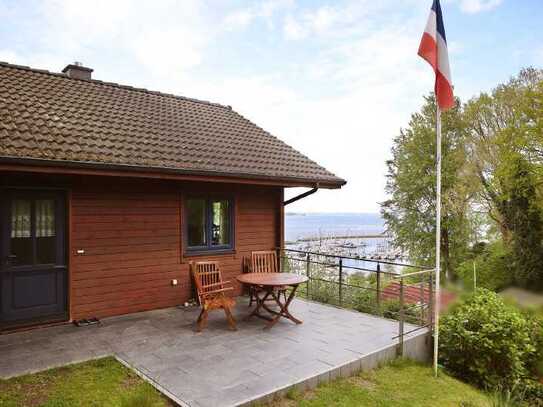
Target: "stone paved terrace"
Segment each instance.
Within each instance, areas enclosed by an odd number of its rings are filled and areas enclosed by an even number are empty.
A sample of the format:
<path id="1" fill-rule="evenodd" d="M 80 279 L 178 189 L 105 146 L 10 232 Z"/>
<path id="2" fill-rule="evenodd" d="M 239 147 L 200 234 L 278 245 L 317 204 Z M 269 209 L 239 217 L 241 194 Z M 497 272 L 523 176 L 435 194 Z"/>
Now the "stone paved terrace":
<path id="1" fill-rule="evenodd" d="M 257 400 L 265 401 L 295 385 L 303 390 L 339 376 L 348 376 L 359 370 L 372 368 L 381 362 L 395 357 L 398 340 L 391 338 L 397 334 L 398 326 L 397 322 L 334 307 L 296 299 L 291 306 L 292 313 L 305 321 L 299 326 L 283 319 L 269 331 L 263 330 L 264 321 L 255 318 L 249 321 L 241 320 L 248 311 L 246 300 L 241 298 L 234 314 L 238 320 L 238 332 L 229 331 L 222 312 L 211 312 L 208 328 L 199 334 L 193 331 L 198 312 L 196 308 L 171 308 L 106 319 L 100 325 L 78 328 L 72 325 L 63 325 L 4 335 L 0 335 L 0 377 L 5 378 L 113 354 L 123 363 L 137 370 L 139 374 L 179 404 L 197 407 L 246 405 Z M 427 332 L 419 331 L 406 338 L 405 355 L 422 360 L 428 353 Z M 407 324 L 406 331 L 413 328 Z"/>

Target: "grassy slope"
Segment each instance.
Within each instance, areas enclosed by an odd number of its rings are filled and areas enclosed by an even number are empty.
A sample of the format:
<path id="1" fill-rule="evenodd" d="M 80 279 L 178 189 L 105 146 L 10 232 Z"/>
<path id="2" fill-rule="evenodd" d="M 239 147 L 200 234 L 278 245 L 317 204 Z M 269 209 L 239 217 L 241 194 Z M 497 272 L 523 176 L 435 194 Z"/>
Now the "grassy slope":
<path id="1" fill-rule="evenodd" d="M 71 365 L 38 373 L 0 381 L 0 406 L 5 407 L 19 406 L 46 407 L 83 406 L 155 407 L 173 405 L 151 386 L 113 358 L 106 358 L 88 362 Z"/>
<path id="2" fill-rule="evenodd" d="M 271 403 L 272 407 L 302 406 L 300 407 L 357 406 L 432 407 L 463 406 L 467 407 L 488 406 L 490 402 L 487 396 L 472 387 L 457 380 L 441 372 L 438 378 L 434 378 L 430 367 L 405 360 L 398 360 L 384 367 L 346 379 L 339 379 L 333 382 L 319 386 L 317 389 L 301 394 L 290 393 L 287 398 Z"/>
<path id="3" fill-rule="evenodd" d="M 403 406 L 432 407 L 463 406 L 467 407 L 488 406 L 490 401 L 484 394 L 465 384 L 442 373 L 438 379 L 434 378 L 429 367 L 404 360 L 400 360 L 371 372 L 364 373 L 348 379 L 340 379 L 303 394 L 290 394 L 288 398 L 272 403 L 273 407 L 294 406 L 308 407 L 349 406 Z M 0 382 L 0 407 L 27 406 L 60 407 L 69 406 L 89 406 L 150 407 L 171 406 L 172 404 L 146 383 L 111 357 L 87 362 L 11 379 Z"/>

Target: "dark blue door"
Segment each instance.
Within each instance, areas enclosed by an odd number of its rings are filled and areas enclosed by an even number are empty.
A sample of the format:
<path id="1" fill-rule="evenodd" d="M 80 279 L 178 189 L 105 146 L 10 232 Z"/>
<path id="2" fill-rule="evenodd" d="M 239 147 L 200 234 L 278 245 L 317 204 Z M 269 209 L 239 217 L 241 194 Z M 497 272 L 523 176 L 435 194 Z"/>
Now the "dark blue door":
<path id="1" fill-rule="evenodd" d="M 2 190 L 1 225 L 2 237 L 1 241 L 0 288 L 1 297 L 0 306 L 0 327 L 32 323 L 67 319 L 67 275 L 65 241 L 65 220 L 66 216 L 65 205 L 65 198 L 62 193 L 42 191 Z"/>

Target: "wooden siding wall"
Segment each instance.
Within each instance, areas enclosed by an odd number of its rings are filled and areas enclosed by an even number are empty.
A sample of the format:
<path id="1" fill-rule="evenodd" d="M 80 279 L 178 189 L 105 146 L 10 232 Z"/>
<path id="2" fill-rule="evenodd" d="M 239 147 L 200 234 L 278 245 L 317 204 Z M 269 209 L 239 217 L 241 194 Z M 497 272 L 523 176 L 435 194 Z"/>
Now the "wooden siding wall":
<path id="1" fill-rule="evenodd" d="M 80 176 L 60 179 L 58 175 L 42 178 L 40 185 L 59 185 L 68 190 L 69 216 L 68 266 L 69 270 L 69 306 L 71 319 L 98 318 L 178 305 L 193 297 L 192 282 L 189 273 L 189 261 L 217 260 L 221 264 L 225 278 L 235 283 L 235 276 L 242 272 L 243 258 L 250 255 L 250 251 L 272 249 L 281 243 L 282 205 L 282 188 L 277 187 L 225 184 L 119 179 Z M 185 196 L 208 194 L 233 197 L 235 201 L 235 253 L 184 257 L 182 215 Z M 172 286 L 172 279 L 178 279 L 178 286 Z M 236 294 L 241 293 L 241 287 L 236 284 Z M 84 250 L 84 254 L 78 254 L 77 250 Z"/>

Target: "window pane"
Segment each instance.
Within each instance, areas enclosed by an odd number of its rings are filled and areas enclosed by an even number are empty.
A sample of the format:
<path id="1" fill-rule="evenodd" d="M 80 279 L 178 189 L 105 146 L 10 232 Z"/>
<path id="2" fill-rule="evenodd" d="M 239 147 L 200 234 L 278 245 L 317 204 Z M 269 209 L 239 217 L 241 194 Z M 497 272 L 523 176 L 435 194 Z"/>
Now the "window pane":
<path id="1" fill-rule="evenodd" d="M 212 245 L 230 245 L 230 206 L 228 200 L 220 200 L 212 202 Z"/>
<path id="2" fill-rule="evenodd" d="M 11 210 L 11 240 L 10 245 L 11 251 L 10 255 L 15 256 L 11 261 L 11 265 L 24 265 L 33 263 L 33 254 L 31 234 L 31 204 L 29 200 L 13 200 Z"/>
<path id="3" fill-rule="evenodd" d="M 37 264 L 47 264 L 56 263 L 56 236 L 55 207 L 55 201 L 51 199 L 47 200 L 37 200 L 35 204 L 36 239 L 37 241 Z"/>
<path id="4" fill-rule="evenodd" d="M 189 199 L 187 202 L 187 207 L 188 217 L 187 221 L 188 227 L 188 234 L 187 238 L 189 247 L 202 246 L 207 246 L 206 233 L 206 199 Z"/>

